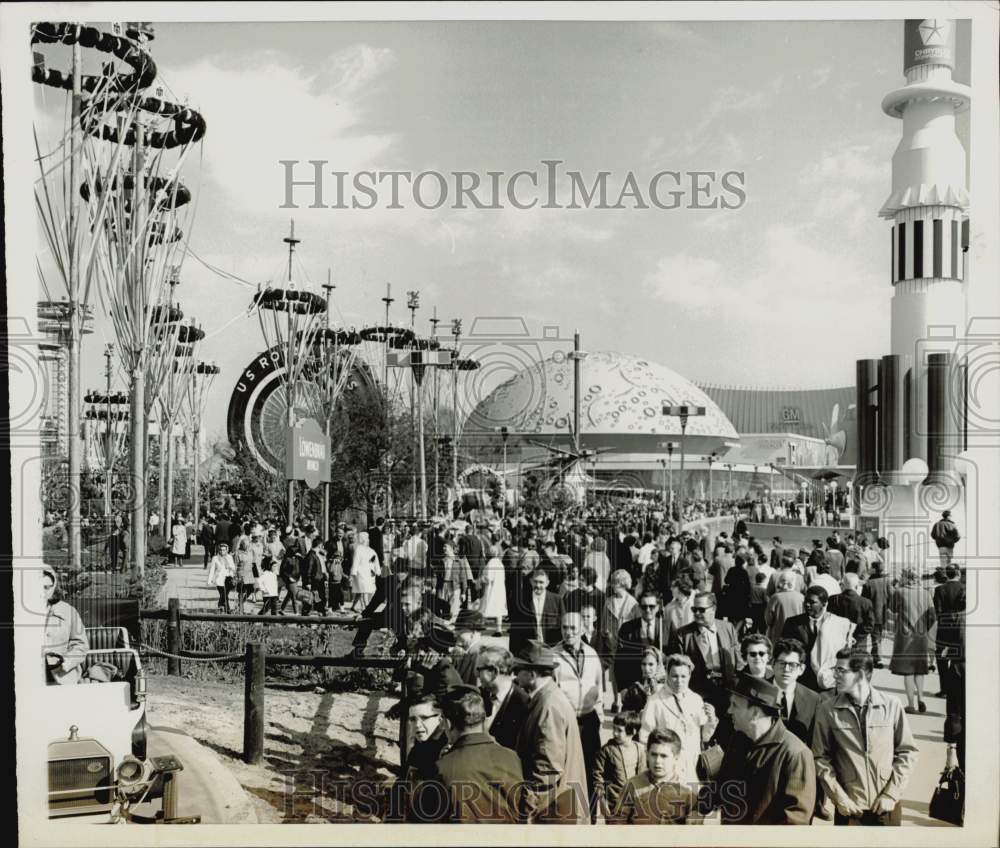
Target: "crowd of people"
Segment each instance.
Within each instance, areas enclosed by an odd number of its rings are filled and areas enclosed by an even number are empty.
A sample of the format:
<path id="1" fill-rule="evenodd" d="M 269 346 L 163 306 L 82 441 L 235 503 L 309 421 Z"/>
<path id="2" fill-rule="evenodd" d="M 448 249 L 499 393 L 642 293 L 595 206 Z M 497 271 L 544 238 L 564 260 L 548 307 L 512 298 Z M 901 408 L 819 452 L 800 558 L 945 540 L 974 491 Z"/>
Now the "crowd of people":
<path id="1" fill-rule="evenodd" d="M 949 763 L 964 763 L 964 589 L 962 569 L 950 560 L 939 569 L 934 594 L 912 570 L 885 573 L 886 540 L 837 530 L 803 548 L 752 538 L 739 518 L 730 531 L 683 530 L 645 506 L 630 510 L 599 507 L 571 516 L 519 511 L 505 520 L 376 522 L 366 530 L 339 524 L 325 543 L 315 525 L 281 527 L 246 516 L 208 515 L 198 533 L 205 544 L 206 580 L 219 590 L 218 606 L 228 611 L 233 591 L 241 608 L 256 599 L 261 614 L 351 612 L 361 616 L 352 653 L 360 656 L 374 630 L 390 631 L 400 658 L 402 789 L 390 814 L 407 821 L 695 822 L 707 819 L 736 824 L 805 824 L 822 817 L 840 824 L 900 824 L 902 792 L 918 755 L 907 716 L 926 712 L 924 678 L 936 666 L 948 704 L 945 728 Z M 891 672 L 903 677 L 907 704 L 871 685 L 872 674 L 887 658 Z M 883 657 L 883 637 L 891 626 L 892 650 Z M 610 718 L 613 737 L 603 745 L 601 731 Z"/>

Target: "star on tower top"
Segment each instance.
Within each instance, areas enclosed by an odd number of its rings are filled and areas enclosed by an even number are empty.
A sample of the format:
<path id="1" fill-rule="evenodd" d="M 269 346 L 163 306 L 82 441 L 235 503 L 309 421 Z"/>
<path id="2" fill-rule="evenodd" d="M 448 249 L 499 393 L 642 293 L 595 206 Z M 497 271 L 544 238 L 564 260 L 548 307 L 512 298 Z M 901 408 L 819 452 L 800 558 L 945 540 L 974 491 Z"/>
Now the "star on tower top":
<path id="1" fill-rule="evenodd" d="M 918 27 L 924 45 L 943 44 L 948 36 L 948 21 L 944 19 L 925 19 Z"/>

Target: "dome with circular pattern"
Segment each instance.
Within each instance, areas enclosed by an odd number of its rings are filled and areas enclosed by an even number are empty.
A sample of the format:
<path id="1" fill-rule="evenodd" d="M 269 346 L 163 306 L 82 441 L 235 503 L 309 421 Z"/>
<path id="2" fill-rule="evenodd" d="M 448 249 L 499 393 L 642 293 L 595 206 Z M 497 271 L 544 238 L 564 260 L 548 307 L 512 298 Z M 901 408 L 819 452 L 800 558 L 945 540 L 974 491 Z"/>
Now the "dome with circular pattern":
<path id="1" fill-rule="evenodd" d="M 661 452 L 665 446 L 664 440 L 678 442 L 681 434 L 680 418 L 662 415 L 663 404 L 704 406 L 705 416 L 690 416 L 687 424 L 685 453 L 715 451 L 726 441 L 738 441 L 738 433 L 719 407 L 698 387 L 669 368 L 645 359 L 615 352 L 589 352 L 581 362 L 580 396 L 581 446 L 585 448 L 606 448 L 623 452 Z M 474 407 L 462 431 L 465 436 L 477 434 L 495 436 L 497 427 L 507 427 L 512 440 L 536 439 L 554 444 L 571 444 L 573 423 L 573 362 L 566 353 L 561 353 L 522 371 L 493 390 Z"/>

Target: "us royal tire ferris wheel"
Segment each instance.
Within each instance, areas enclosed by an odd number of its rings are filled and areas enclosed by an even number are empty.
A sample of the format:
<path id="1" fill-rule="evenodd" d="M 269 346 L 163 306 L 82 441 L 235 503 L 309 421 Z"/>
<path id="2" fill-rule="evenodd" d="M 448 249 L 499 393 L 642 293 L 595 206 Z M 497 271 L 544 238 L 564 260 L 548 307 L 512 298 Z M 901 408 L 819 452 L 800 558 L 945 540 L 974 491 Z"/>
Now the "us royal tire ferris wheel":
<path id="1" fill-rule="evenodd" d="M 285 369 L 284 357 L 277 347 L 261 353 L 243 369 L 231 395 L 227 418 L 227 433 L 230 444 L 237 450 L 244 448 L 264 467 L 277 474 L 283 474 L 285 466 L 285 445 L 287 410 L 283 380 Z M 309 380 L 301 380 L 297 388 L 296 413 L 298 418 L 312 417 L 321 420 L 320 388 Z M 345 387 L 347 401 L 354 392 L 376 393 L 377 389 L 370 367 L 358 357 L 352 365 L 351 374 Z"/>

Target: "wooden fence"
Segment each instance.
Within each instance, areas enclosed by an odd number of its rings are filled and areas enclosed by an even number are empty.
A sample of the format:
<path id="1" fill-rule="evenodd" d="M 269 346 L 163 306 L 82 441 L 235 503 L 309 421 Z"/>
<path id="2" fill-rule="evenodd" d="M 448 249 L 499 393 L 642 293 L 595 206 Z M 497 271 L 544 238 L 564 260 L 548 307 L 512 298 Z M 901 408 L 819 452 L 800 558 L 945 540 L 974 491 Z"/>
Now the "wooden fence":
<path id="1" fill-rule="evenodd" d="M 250 764 L 259 763 L 263 757 L 265 714 L 265 670 L 269 667 L 284 665 L 322 667 L 394 669 L 399 666 L 399 660 L 391 657 L 300 655 L 269 655 L 261 642 L 246 643 L 244 655 L 219 655 L 209 652 L 183 650 L 182 627 L 184 621 L 311 625 L 324 624 L 357 627 L 365 620 L 343 616 L 323 616 L 234 614 L 182 611 L 179 598 L 169 598 L 167 609 L 142 609 L 139 616 L 145 620 L 167 620 L 167 649 L 164 653 L 167 659 L 167 675 L 181 676 L 183 659 L 229 663 L 241 662 L 244 666 L 244 735 L 243 760 Z M 406 743 L 406 720 L 404 715 L 401 719 L 401 744 L 404 751 Z"/>

